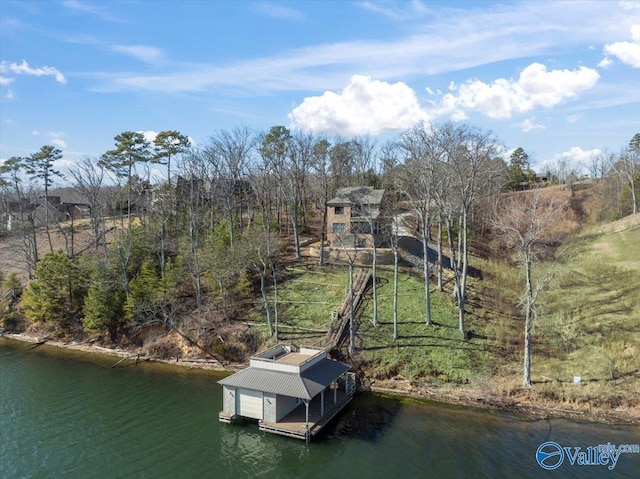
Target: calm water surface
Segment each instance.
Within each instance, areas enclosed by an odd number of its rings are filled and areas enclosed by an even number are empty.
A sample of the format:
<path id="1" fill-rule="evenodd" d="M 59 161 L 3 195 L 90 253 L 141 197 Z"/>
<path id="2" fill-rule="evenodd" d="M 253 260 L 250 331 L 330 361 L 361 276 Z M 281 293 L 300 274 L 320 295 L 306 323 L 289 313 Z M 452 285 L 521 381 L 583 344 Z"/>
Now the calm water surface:
<path id="1" fill-rule="evenodd" d="M 147 364 L 111 369 L 112 361 L 78 353 L 61 352 L 49 347 L 36 348 L 0 338 L 0 478 L 222 478 L 226 477 L 313 478 L 513 478 L 564 477 L 584 478 L 640 478 L 640 454 L 622 454 L 613 472 L 602 466 L 570 466 L 566 460 L 558 470 L 545 471 L 536 464 L 535 451 L 541 443 L 550 440 L 565 446 L 591 446 L 609 442 L 616 444 L 640 444 L 640 428 L 582 424 L 564 420 L 532 421 L 484 412 L 360 395 L 323 438 L 308 445 L 303 442 L 259 432 L 255 424 L 229 426 L 218 422 L 217 414 L 221 407 L 221 391 L 214 373 L 177 371 Z"/>

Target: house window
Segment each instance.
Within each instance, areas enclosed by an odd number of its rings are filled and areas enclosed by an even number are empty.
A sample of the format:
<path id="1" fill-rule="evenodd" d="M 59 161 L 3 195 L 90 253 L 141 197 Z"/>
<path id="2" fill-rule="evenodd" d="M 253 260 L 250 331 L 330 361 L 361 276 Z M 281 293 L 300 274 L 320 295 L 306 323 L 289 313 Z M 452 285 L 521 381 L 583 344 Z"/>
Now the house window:
<path id="1" fill-rule="evenodd" d="M 342 206 L 338 206 L 334 207 L 334 212 L 336 215 L 340 215 L 344 214 L 344 207 Z"/>
<path id="2" fill-rule="evenodd" d="M 345 223 L 333 223 L 332 228 L 333 233 L 344 233 L 345 231 Z"/>
<path id="3" fill-rule="evenodd" d="M 368 235 L 375 234 L 375 231 L 372 232 L 372 226 L 370 223 L 366 222 L 353 222 L 351 228 L 351 232 L 355 234 L 361 234 Z M 375 224 L 374 227 L 375 229 Z"/>

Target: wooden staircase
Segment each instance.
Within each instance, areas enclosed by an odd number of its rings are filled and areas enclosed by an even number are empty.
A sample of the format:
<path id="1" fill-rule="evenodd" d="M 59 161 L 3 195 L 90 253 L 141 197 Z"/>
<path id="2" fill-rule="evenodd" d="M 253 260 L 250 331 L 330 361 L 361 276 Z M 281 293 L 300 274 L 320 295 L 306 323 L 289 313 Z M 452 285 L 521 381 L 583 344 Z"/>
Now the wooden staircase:
<path id="1" fill-rule="evenodd" d="M 347 291 L 343 302 L 338 311 L 333 314 L 331 326 L 325 338 L 314 346 L 328 350 L 333 348 L 342 346 L 346 340 L 348 335 L 346 332 L 349 322 L 351 306 L 350 291 Z M 371 282 L 372 273 L 370 269 L 359 269 L 358 273 L 354 280 L 353 287 L 353 298 L 354 316 L 362 302 L 365 293 Z"/>

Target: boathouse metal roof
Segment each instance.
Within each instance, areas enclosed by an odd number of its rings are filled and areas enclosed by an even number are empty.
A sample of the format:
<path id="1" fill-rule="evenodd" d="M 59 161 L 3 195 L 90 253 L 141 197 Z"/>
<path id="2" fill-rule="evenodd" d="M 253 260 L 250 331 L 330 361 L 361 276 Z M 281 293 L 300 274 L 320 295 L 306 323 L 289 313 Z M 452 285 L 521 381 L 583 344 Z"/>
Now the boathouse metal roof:
<path id="1" fill-rule="evenodd" d="M 250 367 L 221 380 L 217 383 L 228 386 L 310 400 L 318 394 L 343 374 L 350 370 L 350 366 L 341 362 L 324 359 L 315 366 L 298 374 L 290 372 L 278 371 L 255 367 Z"/>

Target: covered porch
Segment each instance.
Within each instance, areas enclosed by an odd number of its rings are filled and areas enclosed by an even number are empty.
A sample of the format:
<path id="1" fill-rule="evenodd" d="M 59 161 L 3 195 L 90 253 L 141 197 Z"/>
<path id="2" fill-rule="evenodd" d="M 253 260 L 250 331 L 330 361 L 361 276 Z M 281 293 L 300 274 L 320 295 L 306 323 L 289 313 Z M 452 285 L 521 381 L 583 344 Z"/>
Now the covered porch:
<path id="1" fill-rule="evenodd" d="M 311 399 L 304 401 L 287 415 L 276 422 L 271 422 L 263 420 L 259 420 L 259 429 L 263 431 L 306 440 L 317 434 L 337 415 L 344 409 L 351 400 L 355 392 L 356 382 L 355 373 L 344 373 L 344 387 L 340 388 L 336 382 Z"/>

